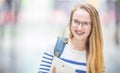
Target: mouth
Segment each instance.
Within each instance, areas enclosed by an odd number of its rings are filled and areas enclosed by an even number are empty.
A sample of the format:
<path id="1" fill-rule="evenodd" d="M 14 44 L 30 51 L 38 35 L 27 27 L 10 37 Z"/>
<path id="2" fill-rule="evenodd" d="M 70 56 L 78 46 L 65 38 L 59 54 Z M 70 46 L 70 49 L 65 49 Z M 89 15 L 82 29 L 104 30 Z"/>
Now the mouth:
<path id="1" fill-rule="evenodd" d="M 77 35 L 81 36 L 82 35 L 86 32 L 79 31 L 75 31 Z"/>

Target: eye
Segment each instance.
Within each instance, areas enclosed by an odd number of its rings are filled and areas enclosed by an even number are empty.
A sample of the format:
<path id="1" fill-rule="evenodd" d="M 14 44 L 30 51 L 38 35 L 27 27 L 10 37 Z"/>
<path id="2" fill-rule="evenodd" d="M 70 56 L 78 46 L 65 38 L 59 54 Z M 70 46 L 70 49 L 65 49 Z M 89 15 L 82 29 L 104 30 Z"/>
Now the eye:
<path id="1" fill-rule="evenodd" d="M 89 23 L 87 22 L 83 22 L 84 25 L 89 25 Z"/>
<path id="2" fill-rule="evenodd" d="M 80 22 L 78 20 L 74 20 L 74 23 L 78 24 Z"/>

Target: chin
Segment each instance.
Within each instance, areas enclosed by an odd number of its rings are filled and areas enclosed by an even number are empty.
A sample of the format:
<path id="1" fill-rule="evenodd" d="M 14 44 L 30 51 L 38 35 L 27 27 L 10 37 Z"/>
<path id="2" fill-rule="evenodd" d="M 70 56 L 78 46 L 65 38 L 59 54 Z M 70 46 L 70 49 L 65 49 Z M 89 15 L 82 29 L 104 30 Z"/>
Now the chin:
<path id="1" fill-rule="evenodd" d="M 74 36 L 75 39 L 80 40 L 85 40 L 87 38 L 84 36 L 76 36 L 78 35 Z"/>

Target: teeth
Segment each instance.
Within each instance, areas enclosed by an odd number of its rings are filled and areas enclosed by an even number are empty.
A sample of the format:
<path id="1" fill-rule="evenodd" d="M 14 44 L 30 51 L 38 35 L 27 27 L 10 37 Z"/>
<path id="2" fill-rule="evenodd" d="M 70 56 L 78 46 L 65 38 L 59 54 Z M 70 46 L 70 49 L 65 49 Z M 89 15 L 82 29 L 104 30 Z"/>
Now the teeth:
<path id="1" fill-rule="evenodd" d="M 82 34 L 84 32 L 77 32 L 78 34 Z"/>
<path id="2" fill-rule="evenodd" d="M 75 32 L 79 35 L 81 35 L 85 32 Z"/>

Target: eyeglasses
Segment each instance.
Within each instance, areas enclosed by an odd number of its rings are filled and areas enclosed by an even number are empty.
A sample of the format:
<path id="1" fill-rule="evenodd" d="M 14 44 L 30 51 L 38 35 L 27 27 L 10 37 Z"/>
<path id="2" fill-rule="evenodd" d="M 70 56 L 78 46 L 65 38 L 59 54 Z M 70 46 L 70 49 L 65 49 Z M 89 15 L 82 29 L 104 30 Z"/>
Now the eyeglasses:
<path id="1" fill-rule="evenodd" d="M 86 29 L 90 28 L 91 24 L 90 22 L 79 22 L 78 20 L 74 19 L 72 20 L 72 24 L 74 27 L 78 27 L 80 25 L 85 29 Z"/>

